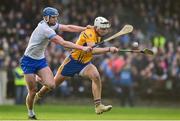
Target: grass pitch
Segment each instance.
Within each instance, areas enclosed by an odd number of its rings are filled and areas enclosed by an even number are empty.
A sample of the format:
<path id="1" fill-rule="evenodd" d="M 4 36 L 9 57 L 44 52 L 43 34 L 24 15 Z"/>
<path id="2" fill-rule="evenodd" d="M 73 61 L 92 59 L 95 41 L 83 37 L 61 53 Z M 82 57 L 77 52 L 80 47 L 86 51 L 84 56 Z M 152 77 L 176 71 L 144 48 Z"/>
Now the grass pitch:
<path id="1" fill-rule="evenodd" d="M 110 112 L 106 112 L 101 115 L 96 115 L 94 111 L 94 107 L 89 105 L 85 106 L 79 105 L 42 105 L 40 106 L 36 106 L 35 110 L 37 115 L 37 118 L 41 120 L 133 120 L 131 119 L 140 120 L 176 120 L 180 119 L 180 109 L 176 108 L 141 108 L 143 107 L 126 108 L 118 107 L 114 106 L 112 110 Z M 0 120 L 26 120 L 27 118 L 27 114 L 26 107 L 24 106 L 0 106 Z"/>

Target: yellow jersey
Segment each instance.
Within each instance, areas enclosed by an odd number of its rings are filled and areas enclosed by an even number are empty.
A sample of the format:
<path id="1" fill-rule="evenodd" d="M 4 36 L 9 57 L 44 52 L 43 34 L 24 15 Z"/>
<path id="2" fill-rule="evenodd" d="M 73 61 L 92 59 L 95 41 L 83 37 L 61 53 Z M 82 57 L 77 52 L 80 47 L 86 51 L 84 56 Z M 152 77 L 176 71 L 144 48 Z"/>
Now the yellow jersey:
<path id="1" fill-rule="evenodd" d="M 90 42 L 92 43 L 93 41 L 95 44 L 100 42 L 101 41 L 101 37 L 99 36 L 98 35 L 95 30 L 96 29 L 92 28 L 90 29 L 86 29 L 85 31 L 81 32 L 81 33 L 77 41 L 76 40 L 76 44 L 83 46 L 87 46 L 87 43 Z M 81 50 L 73 50 L 71 53 L 71 57 L 75 60 L 77 60 L 82 63 L 87 63 L 91 61 L 93 57 L 92 52 L 85 52 Z"/>

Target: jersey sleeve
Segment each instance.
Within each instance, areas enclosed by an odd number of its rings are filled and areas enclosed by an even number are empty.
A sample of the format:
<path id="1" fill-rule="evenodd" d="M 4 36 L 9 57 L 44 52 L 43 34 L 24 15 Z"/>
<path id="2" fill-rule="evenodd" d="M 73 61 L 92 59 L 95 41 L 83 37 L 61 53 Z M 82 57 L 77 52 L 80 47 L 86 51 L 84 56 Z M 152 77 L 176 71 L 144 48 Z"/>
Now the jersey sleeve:
<path id="1" fill-rule="evenodd" d="M 60 25 L 62 24 L 57 23 L 56 30 L 57 31 L 61 30 L 60 29 Z"/>
<path id="2" fill-rule="evenodd" d="M 54 30 L 50 28 L 46 28 L 44 31 L 44 35 L 49 39 L 51 39 L 55 36 L 57 35 L 55 31 Z"/>
<path id="3" fill-rule="evenodd" d="M 53 31 L 54 29 L 57 33 L 58 32 L 60 28 L 60 24 L 58 23 L 56 23 L 54 27 L 53 25 Z"/>

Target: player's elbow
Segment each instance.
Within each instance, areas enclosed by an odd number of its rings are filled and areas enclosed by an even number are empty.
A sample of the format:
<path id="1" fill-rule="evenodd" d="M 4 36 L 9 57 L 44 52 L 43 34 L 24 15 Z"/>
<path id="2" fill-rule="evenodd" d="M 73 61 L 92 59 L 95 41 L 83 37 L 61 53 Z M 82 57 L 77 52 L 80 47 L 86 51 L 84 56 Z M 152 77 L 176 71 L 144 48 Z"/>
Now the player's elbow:
<path id="1" fill-rule="evenodd" d="M 52 39 L 52 43 L 53 42 L 62 46 L 65 46 L 66 44 L 65 40 L 63 38 L 59 37 L 54 37 L 56 38 Z"/>
<path id="2" fill-rule="evenodd" d="M 65 40 L 60 40 L 59 43 L 61 45 L 65 47 L 66 47 L 66 43 Z"/>
<path id="3" fill-rule="evenodd" d="M 69 41 L 62 40 L 61 42 L 60 40 L 60 45 L 66 48 L 70 48 L 71 47 L 71 43 L 67 42 Z"/>

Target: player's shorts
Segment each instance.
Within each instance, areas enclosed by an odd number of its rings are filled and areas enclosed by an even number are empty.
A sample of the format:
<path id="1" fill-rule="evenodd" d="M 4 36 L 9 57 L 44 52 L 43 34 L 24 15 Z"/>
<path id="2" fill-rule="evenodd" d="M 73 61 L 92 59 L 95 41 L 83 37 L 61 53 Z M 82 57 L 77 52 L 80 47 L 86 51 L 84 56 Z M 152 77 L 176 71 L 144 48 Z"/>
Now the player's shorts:
<path id="1" fill-rule="evenodd" d="M 76 74 L 79 74 L 81 71 L 82 70 L 89 64 L 92 62 L 84 63 L 82 63 L 76 60 L 75 60 L 70 56 L 68 57 L 67 57 L 59 68 L 58 71 L 61 71 L 61 75 L 65 76 L 72 77 Z"/>
<path id="2" fill-rule="evenodd" d="M 32 58 L 27 56 L 23 56 L 20 61 L 20 64 L 22 69 L 25 75 L 26 74 L 35 74 L 40 70 L 43 68 L 47 67 L 48 66 L 47 62 L 45 58 L 38 60 Z"/>

